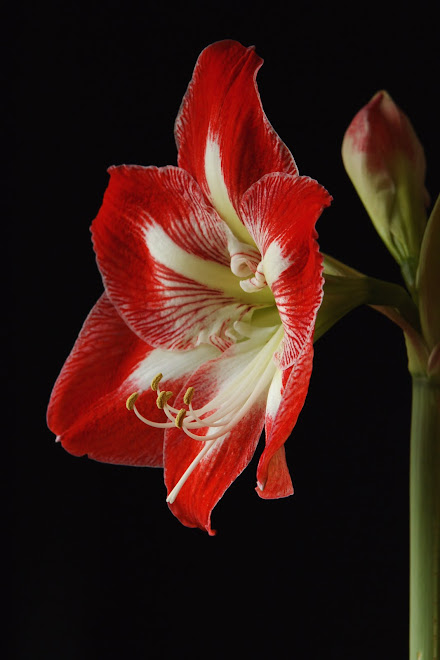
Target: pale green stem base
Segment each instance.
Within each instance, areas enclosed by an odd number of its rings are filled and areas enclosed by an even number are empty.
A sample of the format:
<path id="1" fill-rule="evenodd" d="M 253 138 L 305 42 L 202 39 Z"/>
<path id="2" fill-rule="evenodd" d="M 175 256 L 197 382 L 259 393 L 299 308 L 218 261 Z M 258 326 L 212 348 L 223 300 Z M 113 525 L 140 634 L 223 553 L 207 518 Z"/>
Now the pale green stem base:
<path id="1" fill-rule="evenodd" d="M 440 568 L 440 387 L 433 384 L 426 378 L 413 375 L 413 394 L 411 432 L 410 503 L 410 660 L 440 660 L 439 616 Z"/>

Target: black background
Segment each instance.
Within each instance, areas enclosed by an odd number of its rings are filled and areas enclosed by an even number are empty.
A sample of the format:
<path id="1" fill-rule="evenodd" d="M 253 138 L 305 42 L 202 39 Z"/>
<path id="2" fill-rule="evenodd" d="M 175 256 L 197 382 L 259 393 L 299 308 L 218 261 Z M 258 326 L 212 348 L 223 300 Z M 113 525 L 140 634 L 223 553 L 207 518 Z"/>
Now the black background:
<path id="1" fill-rule="evenodd" d="M 410 117 L 425 147 L 428 164 L 427 185 L 433 197 L 438 193 L 439 155 L 438 108 L 438 31 L 426 5 L 418 3 L 393 10 L 369 4 L 346 6 L 268 2 L 263 4 L 223 3 L 71 3 L 16 4 L 5 19 L 6 137 L 15 150 L 6 162 L 3 231 L 7 272 L 4 355 L 7 389 L 4 399 L 5 499 L 12 530 L 4 535 L 12 555 L 3 572 L 12 585 L 6 638 L 10 658 L 43 660 L 250 657 L 330 659 L 407 658 L 408 478 L 410 384 L 401 332 L 370 308 L 354 311 L 318 342 L 310 392 L 286 452 L 296 488 L 294 498 L 264 502 L 254 492 L 257 456 L 216 507 L 212 518 L 217 537 L 182 527 L 167 509 L 161 470 L 106 465 L 68 455 L 55 441 L 45 424 L 45 412 L 52 385 L 101 286 L 88 229 L 99 208 L 107 182 L 106 167 L 118 163 L 176 164 L 173 123 L 199 52 L 212 41 L 231 37 L 255 48 L 266 61 L 257 78 L 266 115 L 294 155 L 301 173 L 318 179 L 335 198 L 318 223 L 322 250 L 376 277 L 399 282 L 399 272 L 376 235 L 344 171 L 340 156 L 341 137 L 355 113 L 379 88 L 386 88 Z"/>

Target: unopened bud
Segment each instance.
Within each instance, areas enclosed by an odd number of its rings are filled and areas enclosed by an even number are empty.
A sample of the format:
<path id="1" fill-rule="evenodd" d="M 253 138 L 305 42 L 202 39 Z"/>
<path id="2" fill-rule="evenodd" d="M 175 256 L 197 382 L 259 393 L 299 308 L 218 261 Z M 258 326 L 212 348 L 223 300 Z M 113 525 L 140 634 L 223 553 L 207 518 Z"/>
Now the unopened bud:
<path id="1" fill-rule="evenodd" d="M 362 201 L 377 231 L 393 256 L 402 268 L 402 272 L 408 284 L 413 287 L 426 220 L 426 207 L 430 200 L 424 184 L 426 165 L 423 148 L 408 118 L 393 101 L 387 92 L 381 90 L 355 116 L 345 134 L 342 147 L 342 156 L 346 170 Z"/>

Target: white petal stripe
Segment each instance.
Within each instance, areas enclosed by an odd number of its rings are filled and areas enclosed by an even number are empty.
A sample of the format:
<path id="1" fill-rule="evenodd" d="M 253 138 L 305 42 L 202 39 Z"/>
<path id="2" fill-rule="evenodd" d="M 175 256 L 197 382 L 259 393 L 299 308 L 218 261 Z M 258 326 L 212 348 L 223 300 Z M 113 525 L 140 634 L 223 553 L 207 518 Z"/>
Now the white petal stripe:
<path id="1" fill-rule="evenodd" d="M 211 289 L 220 290 L 226 295 L 251 304 L 262 304 L 273 303 L 273 296 L 268 292 L 258 295 L 248 295 L 242 291 L 238 279 L 229 268 L 215 262 L 207 260 L 187 252 L 175 243 L 162 228 L 159 224 L 151 222 L 146 226 L 142 228 L 146 244 L 151 255 L 156 262 L 165 266 L 176 273 L 195 281 Z"/>
<path id="2" fill-rule="evenodd" d="M 205 149 L 205 174 L 210 193 L 211 201 L 214 207 L 220 216 L 227 224 L 235 236 L 241 241 L 250 245 L 256 245 L 238 216 L 230 200 L 223 175 L 219 144 L 212 136 L 208 136 Z"/>

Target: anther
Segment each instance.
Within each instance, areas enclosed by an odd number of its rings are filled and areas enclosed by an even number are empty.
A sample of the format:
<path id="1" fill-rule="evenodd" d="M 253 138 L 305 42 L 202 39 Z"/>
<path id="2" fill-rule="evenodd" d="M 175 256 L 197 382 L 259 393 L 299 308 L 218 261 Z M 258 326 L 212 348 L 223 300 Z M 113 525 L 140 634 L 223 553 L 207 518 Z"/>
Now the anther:
<path id="1" fill-rule="evenodd" d="M 193 387 L 189 387 L 186 392 L 183 398 L 183 402 L 187 405 L 189 405 L 191 403 L 194 393 L 194 389 Z"/>
<path id="2" fill-rule="evenodd" d="M 176 416 L 175 421 L 175 426 L 178 428 L 182 428 L 183 422 L 187 412 L 186 409 L 180 409 Z"/>
<path id="3" fill-rule="evenodd" d="M 132 411 L 136 401 L 138 398 L 140 394 L 139 392 L 134 392 L 127 398 L 126 402 L 126 406 L 127 410 Z"/>
<path id="4" fill-rule="evenodd" d="M 156 403 L 156 404 L 159 409 L 163 409 L 165 405 L 168 401 L 173 395 L 173 392 L 169 391 L 162 391 L 157 398 Z"/>
<path id="5" fill-rule="evenodd" d="M 153 379 L 151 383 L 151 388 L 153 391 L 157 391 L 158 387 L 159 384 L 163 376 L 162 373 L 158 373 Z"/>

